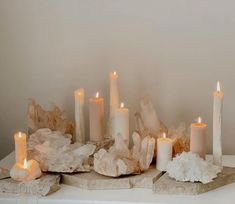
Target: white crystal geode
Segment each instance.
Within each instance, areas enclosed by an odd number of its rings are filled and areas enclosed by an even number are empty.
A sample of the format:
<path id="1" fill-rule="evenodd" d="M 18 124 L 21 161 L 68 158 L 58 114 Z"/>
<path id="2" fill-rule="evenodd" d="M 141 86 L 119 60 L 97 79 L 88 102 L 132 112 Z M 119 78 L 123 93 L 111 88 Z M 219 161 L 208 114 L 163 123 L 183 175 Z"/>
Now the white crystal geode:
<path id="1" fill-rule="evenodd" d="M 194 182 L 200 182 L 204 184 L 211 182 L 215 178 L 216 178 L 218 173 L 221 172 L 221 168 L 212 164 L 211 162 L 204 160 L 198 156 L 198 155 L 191 152 L 184 152 L 181 154 L 176 156 L 173 160 L 169 162 L 166 168 L 166 170 L 169 176 L 177 181 L 182 181 L 187 182 L 185 181 Z"/>
<path id="2" fill-rule="evenodd" d="M 68 134 L 64 134 L 58 131 L 52 131 L 47 128 L 39 129 L 34 133 L 30 135 L 28 142 L 28 156 L 33 159 L 39 162 L 42 171 L 47 172 L 47 171 L 54 172 L 72 173 L 73 172 L 85 172 L 90 171 L 91 166 L 92 162 L 91 163 L 91 158 L 94 152 L 95 152 L 96 146 L 92 144 L 85 144 L 77 143 L 71 144 L 72 140 L 71 141 L 72 136 Z"/>

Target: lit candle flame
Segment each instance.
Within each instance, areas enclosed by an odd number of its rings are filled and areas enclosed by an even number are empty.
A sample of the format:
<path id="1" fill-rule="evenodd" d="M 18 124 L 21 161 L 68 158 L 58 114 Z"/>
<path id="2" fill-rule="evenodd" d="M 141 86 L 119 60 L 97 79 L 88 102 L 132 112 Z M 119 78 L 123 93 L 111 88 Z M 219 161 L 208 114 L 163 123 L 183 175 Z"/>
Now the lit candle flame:
<path id="1" fill-rule="evenodd" d="M 26 169 L 28 168 L 28 164 L 26 158 L 24 160 L 23 168 Z"/>
<path id="2" fill-rule="evenodd" d="M 117 75 L 117 72 L 115 71 L 114 70 L 113 75 Z"/>
<path id="3" fill-rule="evenodd" d="M 220 92 L 221 90 L 220 82 L 218 80 L 217 85 L 217 92 Z"/>
<path id="4" fill-rule="evenodd" d="M 99 92 L 97 92 L 95 96 L 97 98 L 99 98 Z"/>
<path id="5" fill-rule="evenodd" d="M 19 138 L 23 137 L 22 136 L 22 133 L 20 131 L 19 133 Z"/>
<path id="6" fill-rule="evenodd" d="M 164 131 L 163 136 L 163 138 L 166 138 L 166 133 Z"/>
<path id="7" fill-rule="evenodd" d="M 124 104 L 123 101 L 120 105 L 121 108 L 124 108 Z"/>
<path id="8" fill-rule="evenodd" d="M 202 123 L 202 118 L 200 117 L 198 117 L 198 123 Z"/>

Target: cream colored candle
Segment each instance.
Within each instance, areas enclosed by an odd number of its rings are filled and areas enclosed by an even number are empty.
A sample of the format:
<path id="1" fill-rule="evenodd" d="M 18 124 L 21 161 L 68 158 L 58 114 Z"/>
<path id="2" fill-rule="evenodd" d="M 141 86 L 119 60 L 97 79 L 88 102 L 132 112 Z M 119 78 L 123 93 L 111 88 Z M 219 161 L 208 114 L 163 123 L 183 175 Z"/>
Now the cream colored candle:
<path id="1" fill-rule="evenodd" d="M 119 107 L 119 99 L 118 82 L 118 76 L 115 70 L 114 72 L 110 73 L 110 117 L 112 117 L 114 113 Z"/>
<path id="2" fill-rule="evenodd" d="M 104 139 L 104 100 L 103 98 L 99 97 L 99 93 L 97 92 L 95 97 L 90 98 L 89 111 L 90 129 L 90 141 L 96 142 L 101 141 Z"/>
<path id="3" fill-rule="evenodd" d="M 221 135 L 222 119 L 223 98 L 225 96 L 221 90 L 220 84 L 221 83 L 217 82 L 217 89 L 214 93 L 214 97 L 213 114 L 213 156 L 214 164 L 218 166 L 222 167 L 222 139 Z"/>
<path id="4" fill-rule="evenodd" d="M 202 121 L 200 117 L 199 117 L 197 122 L 191 124 L 191 128 L 190 145 L 190 151 L 194 153 L 197 153 L 201 158 L 205 159 L 206 151 L 206 136 L 207 126 L 204 122 L 203 124 Z"/>
<path id="5" fill-rule="evenodd" d="M 75 141 L 83 143 L 85 142 L 85 130 L 84 113 L 84 101 L 85 95 L 84 90 L 82 87 L 74 92 L 75 100 L 75 122 L 76 134 Z"/>
<path id="6" fill-rule="evenodd" d="M 124 108 L 124 103 L 121 103 L 120 108 L 119 108 L 115 111 L 113 121 L 113 125 L 114 137 L 116 137 L 119 133 L 122 136 L 127 145 L 129 145 L 129 110 L 126 108 Z"/>
<path id="7" fill-rule="evenodd" d="M 118 76 L 116 72 L 116 71 L 110 73 L 110 104 L 109 121 L 109 132 L 112 137 L 114 137 L 114 133 L 115 134 L 113 126 L 114 126 L 114 115 L 115 111 L 119 108 L 119 99 L 118 82 Z"/>
<path id="8" fill-rule="evenodd" d="M 27 157 L 27 149 L 26 138 L 26 134 L 21 132 L 19 132 L 14 135 L 15 145 L 15 151 L 16 163 L 20 163 L 19 164 L 23 165 L 25 157 L 26 159 Z"/>
<path id="9" fill-rule="evenodd" d="M 157 139 L 157 157 L 156 168 L 161 171 L 166 171 L 166 167 L 168 162 L 172 159 L 172 146 L 173 144 L 172 139 L 166 137 L 166 133 L 163 133 L 163 137 Z"/>

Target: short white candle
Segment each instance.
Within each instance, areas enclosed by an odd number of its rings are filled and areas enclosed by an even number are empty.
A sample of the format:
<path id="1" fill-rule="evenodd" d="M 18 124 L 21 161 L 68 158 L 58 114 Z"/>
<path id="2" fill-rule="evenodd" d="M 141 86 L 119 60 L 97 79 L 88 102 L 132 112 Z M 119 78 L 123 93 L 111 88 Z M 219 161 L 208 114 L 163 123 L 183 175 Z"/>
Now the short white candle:
<path id="1" fill-rule="evenodd" d="M 121 103 L 120 108 L 119 108 L 114 112 L 113 125 L 114 137 L 116 137 L 119 133 L 122 136 L 127 145 L 129 145 L 129 109 L 125 108 L 124 107 L 124 103 Z"/>
<path id="2" fill-rule="evenodd" d="M 202 119 L 199 117 L 197 122 L 191 124 L 191 128 L 190 145 L 190 151 L 197 154 L 202 158 L 205 159 L 206 151 L 206 137 L 207 125 L 204 123 L 202 123 Z"/>
<path id="3" fill-rule="evenodd" d="M 97 142 L 102 141 L 104 138 L 104 99 L 100 97 L 98 91 L 95 96 L 91 98 L 90 97 L 89 111 L 90 129 L 90 141 Z"/>
<path id="4" fill-rule="evenodd" d="M 217 82 L 217 90 L 213 93 L 214 97 L 213 114 L 213 156 L 214 164 L 218 166 L 222 167 L 222 138 L 221 136 L 222 118 L 223 100 L 224 94 L 221 90 L 220 84 L 221 83 Z"/>
<path id="5" fill-rule="evenodd" d="M 172 159 L 172 148 L 173 144 L 172 139 L 166 137 L 166 133 L 163 133 L 163 137 L 157 139 L 157 157 L 156 168 L 161 171 L 166 171 L 166 167 L 168 162 Z"/>
<path id="6" fill-rule="evenodd" d="M 76 134 L 75 141 L 83 143 L 85 142 L 85 128 L 84 111 L 84 101 L 85 95 L 84 90 L 82 87 L 74 92 L 75 100 L 75 125 L 76 131 L 75 129 Z"/>
<path id="7" fill-rule="evenodd" d="M 18 163 L 22 165 L 24 164 L 24 159 L 27 158 L 27 151 L 26 138 L 26 134 L 21 132 L 19 132 L 14 135 L 15 145 L 15 151 L 16 163 Z"/>

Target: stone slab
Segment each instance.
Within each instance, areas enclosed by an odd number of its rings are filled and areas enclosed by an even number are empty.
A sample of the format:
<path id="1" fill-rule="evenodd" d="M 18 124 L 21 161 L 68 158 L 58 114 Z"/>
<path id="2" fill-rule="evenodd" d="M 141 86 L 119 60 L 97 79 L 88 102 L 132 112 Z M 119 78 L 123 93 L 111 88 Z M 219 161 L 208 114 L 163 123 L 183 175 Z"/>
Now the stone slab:
<path id="1" fill-rule="evenodd" d="M 0 180 L 0 192 L 3 193 L 10 193 L 17 194 L 28 195 L 45 196 L 57 191 L 58 190 L 60 189 L 60 183 L 59 185 L 60 179 L 60 175 L 54 175 L 44 174 L 38 179 L 28 182 L 18 182 L 10 178 Z"/>
<path id="2" fill-rule="evenodd" d="M 217 178 L 213 181 L 207 184 L 203 184 L 199 182 L 195 183 L 189 182 L 181 182 L 177 181 L 172 178 L 169 177 L 167 173 L 166 173 L 157 180 L 155 182 L 153 185 L 153 192 L 158 194 L 162 194 L 187 195 L 196 195 L 204 193 L 215 189 L 231 183 L 235 182 L 235 168 L 229 167 L 224 167 L 222 173 L 219 174 Z"/>
<path id="3" fill-rule="evenodd" d="M 153 184 L 162 174 L 163 173 L 155 169 L 155 167 L 151 166 L 149 170 L 143 173 L 138 175 L 134 175 L 124 176 L 116 178 L 108 177 L 101 175 L 93 171 L 86 173 L 66 174 L 62 174 L 62 183 L 84 189 L 93 190 L 103 190 L 120 189 L 141 188 L 143 188 L 152 189 L 153 185 Z"/>

